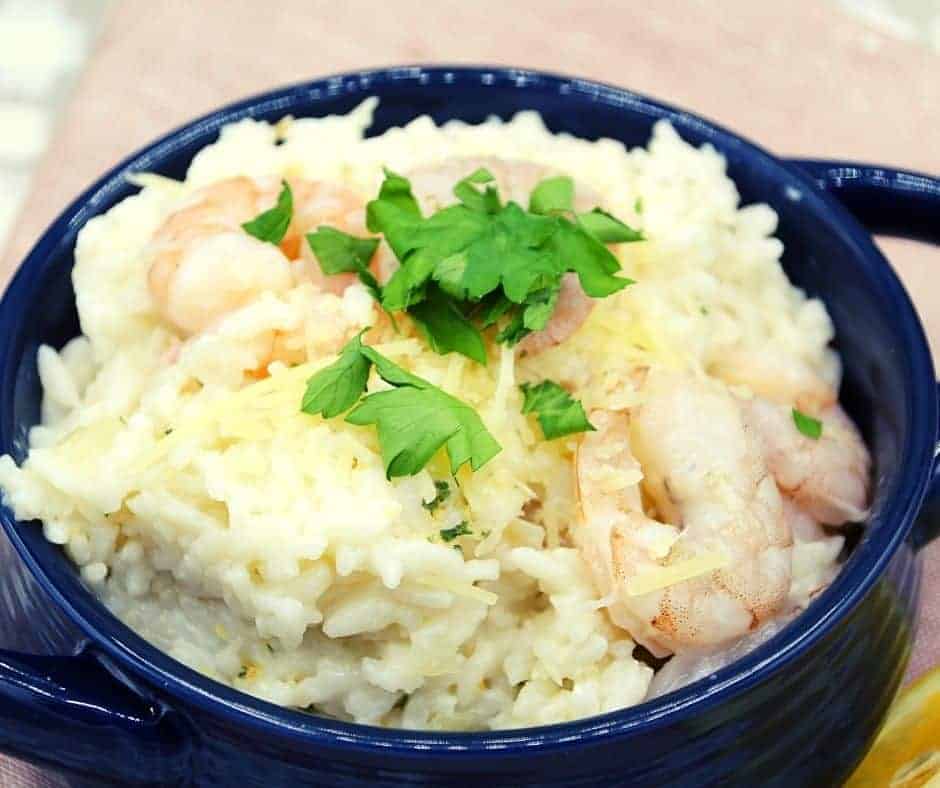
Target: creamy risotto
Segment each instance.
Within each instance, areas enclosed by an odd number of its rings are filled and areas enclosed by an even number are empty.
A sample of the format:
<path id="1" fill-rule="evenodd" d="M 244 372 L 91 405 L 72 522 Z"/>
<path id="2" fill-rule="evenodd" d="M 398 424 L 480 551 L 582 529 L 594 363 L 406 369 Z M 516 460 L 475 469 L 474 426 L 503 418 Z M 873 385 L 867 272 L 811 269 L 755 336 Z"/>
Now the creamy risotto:
<path id="1" fill-rule="evenodd" d="M 47 539 L 63 547 L 88 585 L 120 619 L 173 657 L 214 679 L 272 702 L 365 723 L 408 728 L 489 729 L 556 723 L 633 705 L 715 666 L 797 613 L 834 577 L 844 540 L 838 526 L 865 518 L 868 452 L 836 401 L 841 369 L 826 308 L 787 282 L 771 207 L 743 205 L 717 151 L 687 145 L 666 122 L 656 125 L 647 149 L 551 134 L 531 111 L 475 125 L 418 120 L 365 139 L 375 102 L 370 99 L 346 117 L 234 123 L 193 159 L 184 183 L 145 173 L 134 178 L 142 190 L 88 224 L 79 235 L 73 275 L 82 334 L 60 349 L 41 347 L 37 361 L 45 395 L 26 461 L 0 460 L 3 497 L 20 520 L 40 520 Z M 671 655 L 668 686 L 656 687 L 653 667 Z M 425 281 L 404 279 L 430 258 L 437 267 Z M 463 221 L 475 227 L 472 248 L 453 238 Z M 495 271 L 486 291 L 469 280 Z"/>

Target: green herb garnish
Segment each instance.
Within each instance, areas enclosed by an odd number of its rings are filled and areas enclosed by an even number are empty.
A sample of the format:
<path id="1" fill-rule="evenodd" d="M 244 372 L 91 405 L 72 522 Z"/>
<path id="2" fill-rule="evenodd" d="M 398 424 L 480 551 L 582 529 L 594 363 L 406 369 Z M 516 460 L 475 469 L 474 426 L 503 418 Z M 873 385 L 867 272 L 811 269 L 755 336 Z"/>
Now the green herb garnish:
<path id="1" fill-rule="evenodd" d="M 324 418 L 332 418 L 348 410 L 359 400 L 367 385 L 371 363 L 361 352 L 363 346 L 361 342 L 362 332 L 348 343 L 342 350 L 337 361 L 314 374 L 307 382 L 301 406 L 302 411 L 309 414 L 321 413 Z"/>
<path id="2" fill-rule="evenodd" d="M 579 214 L 577 218 L 578 224 L 586 230 L 591 236 L 604 243 L 636 242 L 644 239 L 642 232 L 634 229 L 599 208 L 595 208 L 591 212 Z"/>
<path id="3" fill-rule="evenodd" d="M 430 346 L 438 353 L 443 355 L 456 351 L 485 366 L 487 359 L 485 344 L 480 333 L 461 311 L 457 304 L 434 285 L 430 284 L 427 289 L 425 300 L 412 306 L 408 312 L 418 325 Z"/>
<path id="4" fill-rule="evenodd" d="M 438 507 L 438 506 L 449 498 L 451 491 L 450 486 L 447 481 L 440 480 L 436 480 L 434 484 L 436 491 L 435 497 L 428 501 L 422 501 L 422 506 L 428 511 L 433 513 Z"/>
<path id="5" fill-rule="evenodd" d="M 545 179 L 535 186 L 530 196 L 529 212 L 539 214 L 547 214 L 572 211 L 574 200 L 574 180 L 567 176 L 559 176 Z"/>
<path id="6" fill-rule="evenodd" d="M 480 168 L 458 182 L 453 189 L 457 202 L 424 218 L 407 179 L 387 170 L 378 197 L 367 204 L 367 226 L 372 233 L 381 233 L 401 264 L 384 287 L 379 288 L 367 267 L 377 239 L 359 239 L 322 227 L 307 238 L 325 274 L 356 271 L 388 313 L 406 311 L 415 321 L 432 348 L 441 355 L 456 351 L 484 365 L 487 357 L 481 330 L 500 323 L 497 340 L 513 345 L 532 332 L 544 328 L 555 309 L 564 273 L 575 272 L 587 296 L 605 298 L 633 282 L 617 274 L 621 265 L 605 244 L 642 240 L 642 234 L 599 209 L 583 214 L 574 214 L 574 181 L 566 175 L 544 179 L 532 191 L 528 211 L 512 201 L 502 203 L 491 172 Z"/>
<path id="7" fill-rule="evenodd" d="M 324 273 L 329 275 L 341 273 L 356 273 L 363 284 L 377 300 L 381 300 L 381 289 L 376 279 L 369 269 L 369 264 L 379 244 L 379 238 L 359 238 L 330 227 L 321 226 L 314 232 L 308 233 L 305 237 L 319 264 Z"/>
<path id="8" fill-rule="evenodd" d="M 291 222 L 293 213 L 293 198 L 291 189 L 286 181 L 282 181 L 282 188 L 274 207 L 260 214 L 250 221 L 242 224 L 242 228 L 248 233 L 259 240 L 277 245 L 281 243 Z"/>
<path id="9" fill-rule="evenodd" d="M 558 384 L 552 381 L 544 381 L 536 385 L 524 384 L 520 387 L 524 396 L 522 413 L 527 414 L 535 411 L 544 436 L 548 440 L 579 432 L 591 431 L 595 429 L 588 420 L 581 403 L 570 396 L 568 392 Z"/>
<path id="10" fill-rule="evenodd" d="M 792 412 L 793 421 L 800 433 L 809 438 L 815 440 L 819 440 L 822 434 L 823 425 L 821 421 L 805 414 L 793 407 Z"/>
<path id="11" fill-rule="evenodd" d="M 330 418 L 357 404 L 344 420 L 359 426 L 373 425 L 377 427 L 380 448 L 388 478 L 417 474 L 441 447 L 446 448 L 452 474 L 467 462 L 475 471 L 495 456 L 502 448 L 486 428 L 476 411 L 465 403 L 422 379 L 409 373 L 369 347 L 361 344 L 361 334 L 345 346 L 336 362 L 320 370 L 309 379 L 301 405 L 301 411 Z M 371 366 L 392 389 L 364 395 Z"/>
<path id="12" fill-rule="evenodd" d="M 466 521 L 462 521 L 451 528 L 440 529 L 440 535 L 443 541 L 450 542 L 461 536 L 473 534 Z"/>

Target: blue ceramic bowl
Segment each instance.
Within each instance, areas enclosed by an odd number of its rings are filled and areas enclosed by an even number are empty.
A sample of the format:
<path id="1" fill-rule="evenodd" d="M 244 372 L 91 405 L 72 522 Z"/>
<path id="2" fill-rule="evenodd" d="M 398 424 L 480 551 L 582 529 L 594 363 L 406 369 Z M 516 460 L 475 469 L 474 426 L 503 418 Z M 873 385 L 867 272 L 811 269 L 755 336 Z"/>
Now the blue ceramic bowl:
<path id="1" fill-rule="evenodd" d="M 849 773 L 869 745 L 905 671 L 915 626 L 919 581 L 917 550 L 938 521 L 934 459 L 938 423 L 935 376 L 925 337 L 910 300 L 867 232 L 876 230 L 940 242 L 940 182 L 923 176 L 852 164 L 782 160 L 694 115 L 607 85 L 532 72 L 491 68 L 412 67 L 348 74 L 268 93 L 215 112 L 161 139 L 106 174 L 55 221 L 23 263 L 0 305 L 0 451 L 24 457 L 27 429 L 38 420 L 40 395 L 35 353 L 40 342 L 58 346 L 79 332 L 70 277 L 76 234 L 87 221 L 135 191 L 124 176 L 143 170 L 181 178 L 195 152 L 215 139 L 221 125 L 247 117 L 269 119 L 347 112 L 367 95 L 380 96 L 373 134 L 421 115 L 477 122 L 494 113 L 505 118 L 522 109 L 538 109 L 550 128 L 588 138 L 611 137 L 632 145 L 645 144 L 655 121 L 665 117 L 693 144 L 710 143 L 723 153 L 744 202 L 766 201 L 778 212 L 788 274 L 796 283 L 824 299 L 834 320 L 845 368 L 844 401 L 863 431 L 874 456 L 875 489 L 871 520 L 837 580 L 798 620 L 748 657 L 687 688 L 641 706 L 568 724 L 498 733 L 458 734 L 393 731 L 339 722 L 269 705 L 202 677 L 153 648 L 109 614 L 83 586 L 69 562 L 33 523 L 17 523 L 5 508 L 1 518 L 9 541 L 0 589 L 5 617 L 0 632 L 19 652 L 0 652 L 0 749 L 66 771 L 73 783 L 276 786 L 410 784 L 599 786 L 604 785 L 832 785 Z"/>

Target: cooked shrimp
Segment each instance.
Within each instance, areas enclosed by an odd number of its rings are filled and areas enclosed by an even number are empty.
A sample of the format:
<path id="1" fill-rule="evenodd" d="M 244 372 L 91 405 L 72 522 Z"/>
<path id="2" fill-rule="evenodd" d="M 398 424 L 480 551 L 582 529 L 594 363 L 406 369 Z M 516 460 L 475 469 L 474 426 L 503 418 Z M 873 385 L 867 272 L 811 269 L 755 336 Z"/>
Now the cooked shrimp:
<path id="1" fill-rule="evenodd" d="M 575 536 L 601 590 L 608 598 L 611 618 L 657 655 L 719 646 L 735 640 L 774 616 L 785 603 L 789 589 L 791 532 L 784 517 L 781 498 L 734 398 L 708 381 L 666 371 L 650 371 L 643 386 L 644 403 L 628 415 L 601 411 L 590 414 L 597 431 L 585 435 L 575 460 L 582 519 Z M 664 523 L 645 514 L 636 481 L 641 468 L 646 489 Z"/>
<path id="2" fill-rule="evenodd" d="M 790 595 L 786 605 L 778 614 L 755 630 L 729 644 L 704 650 L 692 650 L 673 656 L 654 676 L 649 688 L 647 699 L 656 698 L 707 676 L 741 658 L 766 642 L 781 631 L 800 612 L 805 609 L 806 603 L 829 584 L 839 568 L 834 559 L 844 543 L 843 537 L 830 535 L 804 511 L 787 498 L 783 497 L 783 514 L 791 529 L 794 544 Z M 811 544 L 829 553 L 831 561 L 799 559 L 799 545 Z"/>
<path id="3" fill-rule="evenodd" d="M 240 226 L 274 205 L 282 183 L 274 176 L 266 178 L 235 177 L 217 182 L 195 192 L 187 206 L 169 216 L 156 232 L 148 249 L 151 259 L 149 274 L 150 292 L 160 313 L 185 336 L 199 333 L 224 315 L 242 306 L 263 291 L 284 291 L 298 278 L 309 278 L 324 289 L 344 288 L 350 281 L 348 277 L 325 277 L 317 265 L 308 266 L 303 260 L 291 263 L 307 246 L 302 240 L 303 234 L 321 224 L 328 224 L 353 233 L 363 233 L 363 202 L 344 187 L 326 183 L 297 180 L 290 181 L 294 199 L 293 219 L 280 248 L 252 237 Z"/>
<path id="4" fill-rule="evenodd" d="M 745 385 L 757 395 L 743 404 L 747 421 L 761 440 L 765 459 L 781 490 L 817 521 L 830 525 L 861 521 L 866 518 L 870 483 L 870 455 L 858 430 L 839 404 L 836 390 L 803 363 L 793 358 L 761 357 L 751 354 L 736 354 L 712 370 L 726 381 Z M 792 406 L 820 420 L 823 427 L 820 439 L 807 438 L 798 430 L 792 416 Z"/>
<path id="5" fill-rule="evenodd" d="M 777 635 L 792 619 L 795 613 L 788 611 L 768 621 L 752 632 L 724 646 L 700 651 L 690 651 L 674 655 L 666 664 L 655 673 L 649 687 L 646 699 L 651 700 L 662 696 L 708 676 L 742 658 Z"/>
<path id="6" fill-rule="evenodd" d="M 721 360 L 710 365 L 708 372 L 729 384 L 746 386 L 757 396 L 795 406 L 805 413 L 816 413 L 837 402 L 837 394 L 831 385 L 825 381 L 803 360 L 794 356 L 737 350 L 725 354 Z"/>
<path id="7" fill-rule="evenodd" d="M 747 420 L 760 438 L 767 463 L 780 489 L 817 521 L 830 525 L 841 525 L 848 522 L 860 522 L 866 518 L 870 476 L 870 459 L 868 451 L 856 427 L 837 403 L 816 414 L 824 427 L 818 439 L 807 438 L 795 426 L 790 407 L 755 397 L 744 405 Z"/>
<path id="8" fill-rule="evenodd" d="M 414 195 L 425 215 L 455 203 L 454 184 L 479 168 L 485 168 L 493 175 L 502 200 L 515 202 L 524 207 L 528 206 L 530 194 L 537 184 L 546 178 L 561 175 L 559 171 L 532 162 L 494 157 L 460 157 L 446 160 L 438 164 L 421 167 L 408 173 Z M 566 341 L 585 322 L 593 307 L 593 300 L 584 293 L 575 274 L 566 274 L 555 310 L 545 328 L 526 337 L 519 344 L 519 350 L 528 354 L 535 354 Z M 581 184 L 575 184 L 574 210 L 585 213 L 600 204 L 600 197 L 594 190 Z"/>
<path id="9" fill-rule="evenodd" d="M 791 499 L 784 497 L 783 504 L 784 516 L 789 524 L 795 543 L 802 542 L 802 543 L 820 541 L 830 538 L 821 524 L 811 517 L 804 509 L 800 507 Z"/>
<path id="10" fill-rule="evenodd" d="M 716 648 L 690 651 L 675 655 L 655 674 L 649 688 L 647 699 L 659 697 L 711 674 L 743 657 L 775 636 L 801 612 L 812 598 L 829 585 L 839 568 L 836 558 L 844 542 L 843 537 L 829 534 L 803 510 L 784 496 L 783 501 L 784 516 L 791 528 L 794 542 L 791 590 L 786 606 L 774 617 L 752 632 L 731 643 Z M 813 545 L 816 558 L 808 556 L 800 558 L 800 545 Z M 819 558 L 820 551 L 827 557 Z"/>

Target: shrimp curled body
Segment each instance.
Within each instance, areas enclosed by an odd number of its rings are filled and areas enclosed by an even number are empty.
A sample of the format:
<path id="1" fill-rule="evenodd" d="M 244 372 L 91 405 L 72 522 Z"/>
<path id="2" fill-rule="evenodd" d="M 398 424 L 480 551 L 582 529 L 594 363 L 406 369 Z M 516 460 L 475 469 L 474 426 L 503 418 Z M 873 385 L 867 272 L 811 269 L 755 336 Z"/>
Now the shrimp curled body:
<path id="1" fill-rule="evenodd" d="M 575 464 L 582 518 L 574 536 L 606 600 L 614 623 L 630 631 L 634 638 L 658 655 L 712 649 L 735 641 L 775 615 L 785 604 L 790 585 L 792 536 L 777 487 L 763 460 L 759 444 L 746 425 L 737 401 L 721 388 L 703 380 L 675 373 L 651 370 L 643 386 L 644 402 L 628 415 L 604 410 L 590 414 L 596 430 L 583 437 Z M 641 475 L 660 519 L 646 515 L 638 483 Z M 660 584 L 644 582 L 646 578 L 668 575 L 671 569 L 680 577 Z M 700 567 L 683 579 L 681 573 L 698 562 Z"/>
<path id="2" fill-rule="evenodd" d="M 303 242 L 303 234 L 324 223 L 357 234 L 363 234 L 363 202 L 346 188 L 329 183 L 289 179 L 294 201 L 292 221 L 279 246 L 256 239 L 243 230 L 242 225 L 275 204 L 282 182 L 274 176 L 262 178 L 236 177 L 215 182 L 193 193 L 187 205 L 170 215 L 156 231 L 146 251 L 150 259 L 148 285 L 156 310 L 184 337 L 198 334 L 265 291 L 281 292 L 291 287 L 297 279 L 310 279 L 323 290 L 341 291 L 353 280 L 348 276 L 324 277 Z"/>
<path id="3" fill-rule="evenodd" d="M 755 395 L 743 403 L 746 420 L 760 439 L 766 461 L 781 491 L 817 521 L 835 526 L 865 520 L 870 492 L 871 461 L 868 450 L 858 429 L 839 404 L 836 389 L 796 358 L 777 358 L 774 364 L 763 355 L 739 353 L 731 355 L 715 372 L 728 383 L 746 385 Z M 793 421 L 792 407 L 820 420 L 823 429 L 818 439 L 803 435 Z"/>

